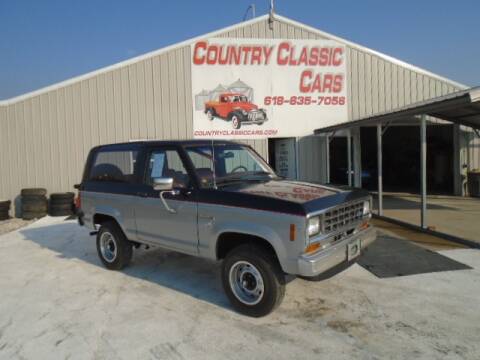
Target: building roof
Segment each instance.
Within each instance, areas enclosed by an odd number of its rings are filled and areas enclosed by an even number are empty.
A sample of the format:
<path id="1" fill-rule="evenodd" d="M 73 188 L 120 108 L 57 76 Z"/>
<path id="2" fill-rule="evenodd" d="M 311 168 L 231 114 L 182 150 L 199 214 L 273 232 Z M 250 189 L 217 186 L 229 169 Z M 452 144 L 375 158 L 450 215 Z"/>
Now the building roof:
<path id="1" fill-rule="evenodd" d="M 370 126 L 378 124 L 390 123 L 408 118 L 414 118 L 420 115 L 427 115 L 462 125 L 469 126 L 475 129 L 480 129 L 480 87 L 476 87 L 415 103 L 390 111 L 348 122 L 315 130 L 313 134 L 319 134 L 335 132 L 341 130 L 361 126 Z"/>
<path id="2" fill-rule="evenodd" d="M 0 101 L 0 105 L 8 105 L 14 103 L 60 88 L 85 80 L 98 75 L 156 56 L 175 49 L 190 45 L 195 42 L 202 39 L 215 37 L 227 32 L 259 22 L 265 21 L 269 18 L 268 14 L 246 21 L 205 34 L 150 52 L 132 58 L 73 78 L 59 82 L 55 84 L 5 100 Z M 369 48 L 301 23 L 277 14 L 275 14 L 275 19 L 293 26 L 299 27 L 323 37 L 337 41 L 350 47 L 373 55 L 400 66 L 448 83 L 459 88 L 466 89 L 467 86 L 428 71 Z"/>
<path id="3" fill-rule="evenodd" d="M 212 143 L 216 145 L 241 145 L 250 146 L 247 144 L 245 144 L 240 141 L 219 140 L 201 139 L 195 139 L 191 140 L 135 140 L 128 142 L 113 143 L 109 144 L 99 145 L 91 149 L 100 150 L 104 150 L 108 149 L 113 150 L 125 149 L 130 147 L 147 146 L 183 146 L 206 145 L 210 146 Z"/>

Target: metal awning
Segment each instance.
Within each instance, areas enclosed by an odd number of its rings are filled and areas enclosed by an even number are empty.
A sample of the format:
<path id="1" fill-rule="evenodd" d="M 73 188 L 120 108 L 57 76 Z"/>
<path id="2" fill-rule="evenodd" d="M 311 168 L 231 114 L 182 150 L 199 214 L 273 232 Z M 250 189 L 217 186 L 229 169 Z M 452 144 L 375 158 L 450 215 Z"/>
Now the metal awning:
<path id="1" fill-rule="evenodd" d="M 382 139 L 384 131 L 388 126 L 406 119 L 417 119 L 420 126 L 420 158 L 421 210 L 421 220 L 420 229 L 428 230 L 426 218 L 427 212 L 427 172 L 426 168 L 427 154 L 426 134 L 427 130 L 427 120 L 428 116 L 471 127 L 480 137 L 480 87 L 476 87 L 416 103 L 387 112 L 336 125 L 318 129 L 314 131 L 315 135 L 325 135 L 327 140 L 337 132 L 343 130 L 347 130 L 348 150 L 348 181 L 350 186 L 352 172 L 350 146 L 351 129 L 363 126 L 376 126 L 377 130 L 378 210 L 378 216 L 383 217 L 383 160 Z M 327 183 L 329 180 L 329 147 L 327 142 Z"/>
<path id="2" fill-rule="evenodd" d="M 480 86 L 468 89 L 416 103 L 390 111 L 332 126 L 316 129 L 313 134 L 328 133 L 350 128 L 361 126 L 368 126 L 386 123 L 422 115 L 426 115 L 471 127 L 475 129 L 480 129 Z"/>

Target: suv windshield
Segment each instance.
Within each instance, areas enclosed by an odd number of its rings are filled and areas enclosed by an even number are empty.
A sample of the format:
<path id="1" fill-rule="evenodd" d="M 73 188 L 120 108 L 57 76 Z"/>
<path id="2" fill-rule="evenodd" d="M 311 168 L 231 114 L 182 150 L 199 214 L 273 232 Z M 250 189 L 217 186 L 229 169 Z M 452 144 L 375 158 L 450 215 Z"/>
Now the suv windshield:
<path id="1" fill-rule="evenodd" d="M 186 151 L 192 162 L 195 169 L 196 174 L 200 181 L 200 185 L 204 188 L 212 188 L 216 184 L 222 184 L 235 181 L 263 180 L 261 179 L 276 177 L 274 171 L 253 151 L 249 147 L 235 144 L 216 144 L 213 146 L 203 145 L 186 147 Z M 215 162 L 211 162 L 214 156 Z M 215 184 L 214 182 L 214 171 L 215 173 Z"/>

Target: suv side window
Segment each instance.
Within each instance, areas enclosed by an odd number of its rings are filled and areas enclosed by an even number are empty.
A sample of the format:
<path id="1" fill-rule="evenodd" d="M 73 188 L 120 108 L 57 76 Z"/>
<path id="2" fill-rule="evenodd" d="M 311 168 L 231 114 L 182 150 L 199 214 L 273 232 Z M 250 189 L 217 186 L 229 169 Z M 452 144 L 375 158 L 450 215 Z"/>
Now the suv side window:
<path id="1" fill-rule="evenodd" d="M 136 151 L 101 151 L 96 154 L 89 176 L 89 181 L 105 181 L 110 182 L 133 183 L 137 181 L 135 174 L 135 169 L 139 152 L 135 150 Z"/>
<path id="2" fill-rule="evenodd" d="M 164 177 L 173 178 L 174 182 L 173 184 L 174 188 L 187 188 L 190 183 L 190 179 L 179 154 L 177 150 L 169 149 L 163 149 L 159 150 L 155 150 L 151 152 L 147 168 L 146 184 L 153 185 L 153 178 Z"/>

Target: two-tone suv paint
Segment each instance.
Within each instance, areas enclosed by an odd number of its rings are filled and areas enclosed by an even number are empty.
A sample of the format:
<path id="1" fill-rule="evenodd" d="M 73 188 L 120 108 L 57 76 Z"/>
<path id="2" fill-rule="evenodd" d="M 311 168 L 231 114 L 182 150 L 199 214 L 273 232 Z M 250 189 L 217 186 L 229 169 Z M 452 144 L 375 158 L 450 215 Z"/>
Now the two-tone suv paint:
<path id="1" fill-rule="evenodd" d="M 338 265 L 351 263 L 376 237 L 374 229 L 369 225 L 371 199 L 365 192 L 349 191 L 307 183 L 281 179 L 255 151 L 246 145 L 224 141 L 176 141 L 166 142 L 152 141 L 107 145 L 93 148 L 89 155 L 81 184 L 77 185 L 80 199 L 79 222 L 97 232 L 97 251 L 106 268 L 118 270 L 127 265 L 132 257 L 133 248 L 142 244 L 154 245 L 192 255 L 223 261 L 222 280 L 225 291 L 233 306 L 242 313 L 252 316 L 265 316 L 279 305 L 284 295 L 286 274 L 314 277 Z"/>

